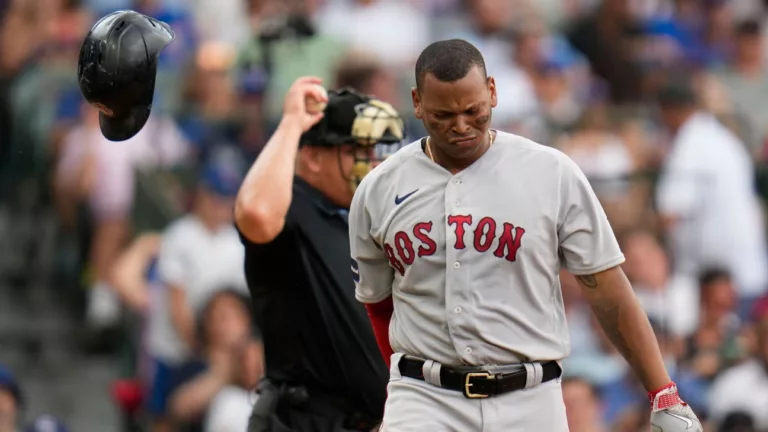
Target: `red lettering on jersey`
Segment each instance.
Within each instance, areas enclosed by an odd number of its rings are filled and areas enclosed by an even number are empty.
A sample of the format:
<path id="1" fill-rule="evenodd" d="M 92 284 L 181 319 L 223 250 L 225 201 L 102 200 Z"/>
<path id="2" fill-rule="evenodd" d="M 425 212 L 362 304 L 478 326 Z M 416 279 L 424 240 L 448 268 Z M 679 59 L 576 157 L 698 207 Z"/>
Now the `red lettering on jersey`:
<path id="1" fill-rule="evenodd" d="M 430 222 L 420 222 L 415 225 L 413 231 L 414 236 L 422 242 L 422 244 L 418 249 L 418 256 L 420 257 L 433 255 L 436 252 L 437 248 L 436 242 L 427 235 L 431 232 L 433 224 L 430 220 Z"/>
<path id="2" fill-rule="evenodd" d="M 389 244 L 385 243 L 384 248 L 385 253 L 388 259 L 391 266 L 395 269 L 402 275 L 404 275 L 404 267 L 402 263 L 398 260 L 393 249 Z"/>
<path id="3" fill-rule="evenodd" d="M 474 231 L 474 248 L 479 252 L 485 252 L 490 249 L 496 234 L 496 223 L 494 219 L 490 217 L 483 217 L 478 223 Z"/>
<path id="4" fill-rule="evenodd" d="M 404 231 L 398 231 L 395 236 L 395 246 L 400 257 L 404 264 L 411 265 L 415 259 L 415 255 L 411 239 L 409 237 Z"/>
<path id="5" fill-rule="evenodd" d="M 471 225 L 472 221 L 472 215 L 452 215 L 448 217 L 447 221 L 449 225 L 456 225 L 455 229 L 456 241 L 454 247 L 456 249 L 463 249 L 466 247 L 464 241 L 465 225 Z"/>
<path id="6" fill-rule="evenodd" d="M 516 254 L 521 245 L 521 241 L 526 229 L 520 227 L 516 227 L 509 223 L 504 223 L 503 227 L 503 232 L 499 239 L 499 244 L 494 253 L 495 256 L 500 258 L 503 257 L 513 263 L 516 259 Z M 513 236 L 513 228 L 515 232 Z"/>

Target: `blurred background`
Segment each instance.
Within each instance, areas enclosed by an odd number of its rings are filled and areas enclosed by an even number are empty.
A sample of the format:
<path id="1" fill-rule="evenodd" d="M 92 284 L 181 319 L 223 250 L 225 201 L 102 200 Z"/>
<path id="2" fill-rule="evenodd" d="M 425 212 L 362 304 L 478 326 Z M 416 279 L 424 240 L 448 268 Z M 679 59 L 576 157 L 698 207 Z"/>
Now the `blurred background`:
<path id="1" fill-rule="evenodd" d="M 492 125 L 562 150 L 581 166 L 602 201 L 628 260 L 623 266 L 655 328 L 669 369 L 683 394 L 712 431 L 768 431 L 768 262 L 763 208 L 768 190 L 768 31 L 768 0 L 0 0 L 0 247 L 0 431 L 30 430 L 79 431 L 243 430 L 255 396 L 250 390 L 263 371 L 258 333 L 252 332 L 237 237 L 230 232 L 232 198 L 241 179 L 279 120 L 282 98 L 295 77 L 316 74 L 330 87 L 350 85 L 393 104 L 404 112 L 410 141 L 425 133 L 409 107 L 413 65 L 420 51 L 433 40 L 464 37 L 481 48 L 500 95 Z M 126 143 L 110 143 L 100 136 L 97 113 L 83 103 L 75 80 L 80 41 L 99 17 L 121 8 L 132 8 L 171 24 L 178 37 L 162 54 L 153 114 L 144 130 Z M 572 432 L 647 431 L 648 401 L 641 387 L 592 319 L 571 276 L 563 272 L 562 279 L 573 353 L 565 364 L 564 396 Z M 195 278 L 179 272 L 180 251 L 214 247 L 229 259 L 207 265 Z M 174 330 L 182 315 L 195 324 L 183 339 Z M 169 281 L 188 292 L 186 307 L 168 287 Z M 221 228 L 214 237 L 201 235 L 201 226 Z"/>

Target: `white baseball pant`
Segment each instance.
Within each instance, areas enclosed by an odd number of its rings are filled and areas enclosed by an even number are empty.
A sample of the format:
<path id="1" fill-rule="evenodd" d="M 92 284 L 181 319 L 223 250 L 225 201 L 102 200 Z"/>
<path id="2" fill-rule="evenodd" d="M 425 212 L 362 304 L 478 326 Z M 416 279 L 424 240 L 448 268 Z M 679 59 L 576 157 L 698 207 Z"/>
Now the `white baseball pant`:
<path id="1" fill-rule="evenodd" d="M 391 357 L 390 378 L 383 422 L 380 431 L 393 432 L 568 432 L 566 412 L 561 389 L 561 379 L 555 379 L 533 387 L 483 399 L 468 399 L 460 392 L 441 388 L 423 381 L 401 376 L 398 368 L 398 364 L 403 354 L 397 352 Z"/>

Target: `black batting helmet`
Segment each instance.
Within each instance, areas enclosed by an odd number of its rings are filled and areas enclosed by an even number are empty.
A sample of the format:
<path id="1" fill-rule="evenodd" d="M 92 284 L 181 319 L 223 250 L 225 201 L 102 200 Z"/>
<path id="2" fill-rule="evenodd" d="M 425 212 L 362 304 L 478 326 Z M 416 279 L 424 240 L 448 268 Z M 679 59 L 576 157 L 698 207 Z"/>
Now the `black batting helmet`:
<path id="1" fill-rule="evenodd" d="M 131 10 L 124 10 L 112 13 L 99 20 L 88 33 L 82 45 L 78 65 L 78 79 L 80 90 L 88 103 L 100 110 L 100 125 L 103 136 L 112 141 L 124 141 L 136 135 L 145 124 L 150 114 L 154 92 L 158 58 L 162 50 L 174 39 L 175 35 L 170 25 Z"/>

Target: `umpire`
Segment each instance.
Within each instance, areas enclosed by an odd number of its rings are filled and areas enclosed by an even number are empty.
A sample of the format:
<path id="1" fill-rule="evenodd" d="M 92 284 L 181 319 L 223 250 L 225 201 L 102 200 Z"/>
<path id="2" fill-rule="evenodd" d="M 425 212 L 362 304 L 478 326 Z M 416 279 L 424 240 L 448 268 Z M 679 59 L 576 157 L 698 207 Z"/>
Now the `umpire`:
<path id="1" fill-rule="evenodd" d="M 267 375 L 259 387 L 259 397 L 249 423 L 249 432 L 330 432 L 375 430 L 383 417 L 388 372 L 379 352 L 365 309 L 354 297 L 348 237 L 347 212 L 357 185 L 375 162 L 374 149 L 375 144 L 397 144 L 403 140 L 403 121 L 390 105 L 350 89 L 329 92 L 327 99 L 317 78 L 305 77 L 294 82 L 285 99 L 282 120 L 245 179 L 236 201 L 235 218 L 246 251 L 245 270 L 258 324 L 263 333 Z M 328 102 L 323 114 L 309 114 L 306 103 L 311 99 Z"/>

